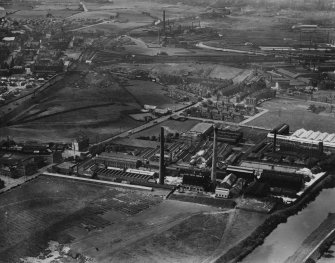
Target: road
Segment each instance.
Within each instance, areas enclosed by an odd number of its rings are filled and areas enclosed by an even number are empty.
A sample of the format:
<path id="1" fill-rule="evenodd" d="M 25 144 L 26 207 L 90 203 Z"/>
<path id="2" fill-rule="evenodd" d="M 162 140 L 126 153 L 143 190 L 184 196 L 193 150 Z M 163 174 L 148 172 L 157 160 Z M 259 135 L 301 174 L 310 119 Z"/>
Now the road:
<path id="1" fill-rule="evenodd" d="M 182 117 L 180 114 L 187 109 L 200 106 L 202 102 L 198 102 L 190 105 L 178 110 L 174 111 L 174 113 L 170 115 L 164 116 L 161 117 L 146 123 L 142 125 L 113 136 L 109 138 L 98 143 L 92 145 L 92 146 L 96 146 L 103 145 L 109 143 L 115 139 L 123 137 L 126 137 L 135 133 L 142 131 L 151 127 L 159 124 L 167 120 L 171 117 Z M 269 131 L 271 130 L 263 127 L 253 126 L 239 123 L 235 123 L 219 120 L 215 120 L 202 118 L 192 117 L 187 116 L 186 118 L 190 119 L 197 120 L 204 122 L 209 122 L 215 124 L 221 124 L 239 126 L 253 129 L 257 129 Z"/>
<path id="2" fill-rule="evenodd" d="M 38 172 L 30 176 L 25 176 L 15 179 L 5 176 L 0 176 L 0 180 L 1 178 L 4 182 L 5 180 L 5 188 L 1 189 L 0 190 L 0 194 L 7 191 L 11 190 L 11 189 L 23 184 L 38 177 L 40 174 L 46 172 L 48 168 L 49 168 L 55 164 L 51 164 L 49 165 L 44 167 L 38 170 Z"/>
<path id="3" fill-rule="evenodd" d="M 95 144 L 91 145 L 94 146 L 103 145 L 109 143 L 113 140 L 122 137 L 126 137 L 130 135 L 141 131 L 151 127 L 155 125 L 157 125 L 167 120 L 171 117 L 178 117 L 180 113 L 187 109 L 195 106 L 199 106 L 201 102 L 199 102 L 195 104 L 191 104 L 185 107 L 174 112 L 173 114 L 161 117 L 146 123 L 142 125 L 129 130 L 123 132 L 119 134 Z"/>

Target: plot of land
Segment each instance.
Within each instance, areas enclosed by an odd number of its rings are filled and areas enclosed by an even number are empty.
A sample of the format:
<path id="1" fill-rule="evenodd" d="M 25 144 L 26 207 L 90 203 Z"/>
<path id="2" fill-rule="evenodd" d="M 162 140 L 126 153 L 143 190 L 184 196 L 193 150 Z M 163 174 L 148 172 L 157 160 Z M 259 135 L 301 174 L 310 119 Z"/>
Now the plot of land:
<path id="1" fill-rule="evenodd" d="M 268 128 L 270 129 L 275 127 L 280 124 L 285 123 L 289 124 L 292 131 L 302 128 L 309 130 L 309 129 L 317 131 L 328 132 L 333 132 L 335 129 L 335 121 L 334 117 L 322 116 L 306 110 L 310 104 L 316 104 L 313 102 L 309 102 L 285 99 L 276 99 L 263 103 L 262 106 L 270 111 L 253 120 L 246 125 L 249 125 Z"/>
<path id="2" fill-rule="evenodd" d="M 162 86 L 157 84 L 153 82 L 145 81 L 130 81 L 129 84 L 125 87 L 128 92 L 133 96 L 140 105 L 144 105 L 146 104 L 153 105 L 157 106 L 161 108 L 167 108 L 176 109 L 186 106 L 181 103 L 176 103 L 176 101 L 168 97 Z"/>
<path id="3" fill-rule="evenodd" d="M 255 226 L 263 221 L 264 215 L 234 210 L 225 210 L 205 205 L 162 199 L 169 192 L 162 190 L 151 192 L 146 192 L 112 187 L 43 176 L 40 177 L 13 190 L 2 194 L 0 200 L 0 257 L 3 262 L 18 262 L 19 258 L 27 258 L 27 262 L 37 262 L 37 256 L 41 253 L 47 256 L 51 252 L 47 250 L 49 241 L 54 241 L 69 248 L 75 254 L 94 259 L 90 262 L 198 262 L 209 258 L 213 255 L 220 255 L 229 247 L 250 233 Z M 61 252 L 57 262 L 74 262 L 67 253 Z"/>
<path id="4" fill-rule="evenodd" d="M 89 184 L 44 177 L 37 179 L 11 191 L 1 195 L 0 202 L 0 238 L 1 242 L 0 253 L 1 262 L 18 262 L 20 257 L 38 255 L 41 250 L 46 246 L 49 240 L 55 240 L 62 243 L 67 243 L 75 238 L 69 235 L 66 230 L 75 226 L 91 230 L 104 228 L 112 223 L 101 216 L 108 211 L 115 211 L 123 215 L 127 216 L 129 211 L 139 212 L 142 210 L 159 203 L 162 198 L 139 192 L 113 188 L 105 186 Z"/>

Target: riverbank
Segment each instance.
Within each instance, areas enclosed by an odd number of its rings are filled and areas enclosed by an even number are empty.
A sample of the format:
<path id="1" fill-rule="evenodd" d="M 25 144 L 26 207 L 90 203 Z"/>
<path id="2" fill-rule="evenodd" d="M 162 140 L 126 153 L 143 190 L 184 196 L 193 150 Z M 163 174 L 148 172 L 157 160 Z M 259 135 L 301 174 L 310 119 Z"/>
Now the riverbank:
<path id="1" fill-rule="evenodd" d="M 284 263 L 303 263 L 308 262 L 312 260 L 316 261 L 324 252 L 324 246 L 328 247 L 327 243 L 331 244 L 335 238 L 335 214 L 329 214 L 327 218 L 322 222 L 320 226 L 311 233 L 304 241 L 297 251 L 290 257 Z"/>
<path id="2" fill-rule="evenodd" d="M 328 184 L 334 180 L 334 175 L 327 175 L 324 179 L 320 181 L 311 188 L 309 193 L 307 194 L 294 204 L 288 207 L 273 213 L 265 220 L 263 224 L 258 227 L 252 234 L 242 241 L 236 246 L 231 249 L 224 255 L 219 259 L 215 262 L 221 263 L 234 262 L 240 262 L 257 247 L 263 244 L 266 237 L 281 223 L 285 223 L 289 217 L 297 213 L 304 208 L 307 204 L 315 199 L 323 188 L 325 188 Z"/>

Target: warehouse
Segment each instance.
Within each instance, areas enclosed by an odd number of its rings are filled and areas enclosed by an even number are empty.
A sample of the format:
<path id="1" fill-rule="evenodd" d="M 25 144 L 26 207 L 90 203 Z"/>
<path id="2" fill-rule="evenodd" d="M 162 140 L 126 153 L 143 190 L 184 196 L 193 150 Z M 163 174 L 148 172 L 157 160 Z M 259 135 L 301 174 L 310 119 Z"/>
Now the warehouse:
<path id="1" fill-rule="evenodd" d="M 289 144 L 294 146 L 299 147 L 299 146 L 312 149 L 319 150 L 320 146 L 320 142 L 322 142 L 322 148 L 326 151 L 335 152 L 335 134 L 323 133 L 319 132 L 315 132 L 311 130 L 308 131 L 304 129 L 299 129 L 291 135 L 282 135 L 278 134 L 276 137 L 276 141 L 277 145 L 287 145 Z M 270 132 L 267 136 L 268 141 L 273 142 L 274 138 L 274 134 Z"/>
<path id="2" fill-rule="evenodd" d="M 102 153 L 98 156 L 94 158 L 95 162 L 95 163 L 99 163 L 103 164 L 107 167 L 111 167 L 124 168 L 131 168 L 135 169 L 141 166 L 143 162 L 140 158 L 132 155 L 111 152 L 109 153 L 105 152 L 103 153 Z"/>
<path id="3" fill-rule="evenodd" d="M 125 170 L 112 167 L 108 167 L 107 169 L 103 168 L 97 168 L 94 172 L 93 177 L 104 180 L 119 182 L 126 183 L 134 183 L 138 184 L 145 183 L 152 183 L 156 182 L 155 179 L 156 173 L 151 171 L 147 171 L 134 169 L 129 169 Z"/>
<path id="4" fill-rule="evenodd" d="M 221 184 L 222 187 L 228 189 L 230 189 L 234 184 L 237 180 L 237 176 L 231 173 L 232 174 L 227 175 L 223 180 Z"/>
<path id="5" fill-rule="evenodd" d="M 236 144 L 242 140 L 243 138 L 243 132 L 241 132 L 238 128 L 237 130 L 233 130 L 229 127 L 225 127 L 227 128 L 219 129 L 218 132 L 218 142 L 223 142 L 232 144 Z"/>
<path id="6" fill-rule="evenodd" d="M 199 170 L 192 170 L 184 169 L 180 171 L 180 174 L 183 178 L 182 184 L 182 188 L 190 191 L 201 192 L 208 190 L 210 182 L 210 174 L 208 173 L 204 173 Z"/>
<path id="7" fill-rule="evenodd" d="M 235 174 L 238 178 L 242 178 L 248 181 L 252 181 L 256 178 L 255 174 L 255 170 L 251 168 L 236 166 L 234 166 L 228 165 L 227 170 L 226 168 L 227 173 L 231 173 Z"/>
<path id="8" fill-rule="evenodd" d="M 302 174 L 290 173 L 281 172 L 272 170 L 263 170 L 262 174 L 261 175 L 260 182 L 268 184 L 271 187 L 277 187 L 287 189 L 291 189 L 297 191 L 301 190 L 301 189 L 304 185 L 304 179 Z"/>
<path id="9" fill-rule="evenodd" d="M 199 123 L 195 125 L 195 126 L 185 133 L 184 132 L 181 136 L 181 139 L 187 144 L 193 144 L 194 142 L 198 142 L 206 136 L 212 132 L 213 128 L 213 124 L 202 122 L 204 123 Z"/>

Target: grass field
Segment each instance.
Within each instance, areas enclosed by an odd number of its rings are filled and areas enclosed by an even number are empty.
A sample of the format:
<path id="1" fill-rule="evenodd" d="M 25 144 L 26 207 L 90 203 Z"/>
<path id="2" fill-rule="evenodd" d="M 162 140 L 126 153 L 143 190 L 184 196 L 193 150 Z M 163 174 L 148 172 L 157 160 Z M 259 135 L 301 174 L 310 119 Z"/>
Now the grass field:
<path id="1" fill-rule="evenodd" d="M 146 104 L 153 105 L 157 106 L 161 108 L 170 108 L 174 110 L 184 107 L 183 103 L 178 103 L 174 100 L 168 97 L 162 86 L 155 83 L 156 82 L 142 81 L 129 81 L 129 85 L 124 88 L 131 94 L 141 106 Z"/>
<path id="2" fill-rule="evenodd" d="M 306 110 L 310 104 L 316 104 L 313 102 L 309 102 L 297 100 L 281 99 L 275 99 L 264 103 L 260 106 L 269 110 L 270 111 L 253 120 L 246 125 L 251 125 L 268 128 L 273 128 L 280 124 L 285 123 L 290 124 L 290 130 L 294 131 L 301 128 L 319 131 L 332 133 L 335 129 L 335 121 L 334 117 L 318 115 Z"/>

